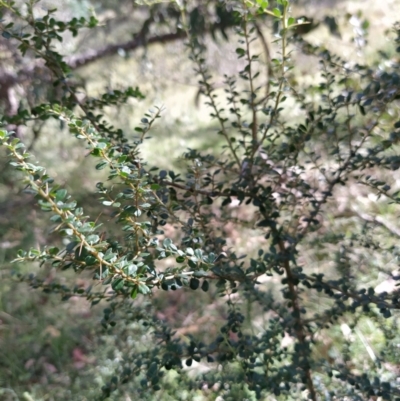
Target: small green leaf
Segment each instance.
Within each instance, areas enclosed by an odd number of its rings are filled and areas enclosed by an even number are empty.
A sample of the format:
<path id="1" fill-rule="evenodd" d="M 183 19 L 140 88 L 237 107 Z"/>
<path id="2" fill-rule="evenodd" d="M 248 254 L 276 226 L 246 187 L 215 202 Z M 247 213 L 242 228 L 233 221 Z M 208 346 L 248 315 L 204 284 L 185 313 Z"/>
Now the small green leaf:
<path id="1" fill-rule="evenodd" d="M 280 10 L 278 8 L 274 8 L 273 11 L 273 13 L 276 17 L 281 18 L 282 15 Z"/>
<path id="2" fill-rule="evenodd" d="M 106 148 L 108 145 L 107 143 L 103 142 L 98 142 L 96 145 L 96 149 L 101 149 L 101 150 Z"/>
<path id="3" fill-rule="evenodd" d="M 137 297 L 138 291 L 138 286 L 134 286 L 132 290 L 130 295 L 132 299 L 135 299 Z"/>
<path id="4" fill-rule="evenodd" d="M 258 6 L 264 10 L 269 6 L 269 2 L 266 0 L 257 0 L 257 4 L 260 5 Z"/>
<path id="5" fill-rule="evenodd" d="M 99 163 L 98 163 L 95 168 L 98 170 L 104 169 L 107 165 L 108 163 L 104 161 L 103 161 Z"/>
<path id="6" fill-rule="evenodd" d="M 60 201 L 64 199 L 65 198 L 67 194 L 67 190 L 65 189 L 61 189 L 56 192 L 56 196 L 55 197 L 56 201 Z"/>
<path id="7" fill-rule="evenodd" d="M 173 241 L 169 238 L 165 238 L 163 241 L 163 245 L 165 248 L 169 248 L 171 246 L 172 242 Z"/>
<path id="8" fill-rule="evenodd" d="M 74 249 L 80 242 L 78 241 L 71 241 L 71 242 L 67 244 L 66 248 L 66 252 L 68 253 L 72 253 Z"/>
<path id="9" fill-rule="evenodd" d="M 245 49 L 241 48 L 237 48 L 236 51 L 237 55 L 238 53 L 239 58 L 240 58 L 244 57 L 246 53 Z"/>
<path id="10" fill-rule="evenodd" d="M 110 247 L 109 251 L 107 251 L 103 258 L 105 261 L 109 261 L 117 256 L 116 255 L 116 254 L 112 252 L 111 248 Z"/>
<path id="11" fill-rule="evenodd" d="M 87 242 L 91 245 L 93 245 L 97 243 L 100 239 L 100 237 L 98 235 L 94 234 L 87 236 Z"/>
<path id="12" fill-rule="evenodd" d="M 97 263 L 97 259 L 93 256 L 90 255 L 85 258 L 85 262 L 87 266 L 91 266 Z"/>
<path id="13" fill-rule="evenodd" d="M 113 289 L 113 290 L 117 291 L 123 288 L 124 286 L 124 279 L 122 278 L 118 278 L 114 280 L 111 285 Z"/>
<path id="14" fill-rule="evenodd" d="M 139 287 L 138 289 L 139 293 L 143 294 L 144 295 L 145 295 L 151 292 L 150 288 L 146 285 L 143 283 L 139 283 Z"/>
<path id="15" fill-rule="evenodd" d="M 190 283 L 189 285 L 192 290 L 195 290 L 199 288 L 200 282 L 199 280 L 195 278 L 191 278 Z"/>
<path id="16" fill-rule="evenodd" d="M 89 22 L 88 26 L 91 28 L 97 26 L 98 22 L 98 20 L 93 16 L 91 16 L 89 20 Z"/>
<path id="17" fill-rule="evenodd" d="M 55 247 L 51 247 L 50 249 L 49 247 L 48 253 L 51 255 L 57 255 L 59 251 L 59 248 Z"/>
<path id="18" fill-rule="evenodd" d="M 136 275 L 137 271 L 137 266 L 134 264 L 130 264 L 132 265 L 129 265 L 124 268 L 124 272 L 129 275 L 132 276 Z"/>

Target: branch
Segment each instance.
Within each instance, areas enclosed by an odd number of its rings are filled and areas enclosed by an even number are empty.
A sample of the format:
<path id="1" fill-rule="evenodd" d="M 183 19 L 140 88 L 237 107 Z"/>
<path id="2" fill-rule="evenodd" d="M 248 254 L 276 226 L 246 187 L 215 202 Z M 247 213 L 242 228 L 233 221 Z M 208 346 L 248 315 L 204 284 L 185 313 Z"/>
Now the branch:
<path id="1" fill-rule="evenodd" d="M 380 216 L 372 216 L 366 213 L 360 212 L 356 210 L 352 209 L 353 210 L 347 210 L 339 214 L 335 214 L 335 218 L 342 218 L 340 217 L 346 218 L 354 216 L 358 217 L 363 220 L 380 226 L 384 228 L 389 232 L 395 236 L 400 237 L 400 229 L 396 227 Z"/>
<path id="2" fill-rule="evenodd" d="M 187 38 L 186 37 L 186 33 L 183 29 L 173 33 L 169 33 L 161 35 L 156 35 L 151 37 L 147 37 L 148 27 L 150 19 L 143 24 L 141 29 L 133 39 L 124 43 L 112 44 L 96 50 L 95 49 L 91 49 L 84 53 L 79 55 L 66 57 L 66 62 L 71 69 L 75 69 L 95 61 L 104 57 L 111 56 L 117 54 L 119 50 L 132 51 L 140 47 L 156 43 L 166 43 Z M 209 28 L 202 32 L 203 35 L 217 30 L 221 30 L 230 26 L 226 21 L 220 21 L 222 22 L 212 24 Z"/>
<path id="3" fill-rule="evenodd" d="M 199 194 L 211 197 L 221 196 L 225 196 L 227 197 L 232 196 L 231 193 L 223 193 L 215 191 L 211 191 L 213 192 L 197 189 L 193 186 L 189 186 L 183 185 L 165 180 L 160 180 L 155 182 L 167 186 L 175 187 L 176 188 L 196 194 Z"/>
<path id="4" fill-rule="evenodd" d="M 185 32 L 176 32 L 162 35 L 158 35 L 145 39 L 140 35 L 132 40 L 122 43 L 112 44 L 99 49 L 91 49 L 82 54 L 70 56 L 66 58 L 66 62 L 71 69 L 75 69 L 83 66 L 107 56 L 111 56 L 117 54 L 119 50 L 131 51 L 148 44 L 161 43 L 166 43 L 185 38 Z"/>
<path id="5" fill-rule="evenodd" d="M 291 306 L 295 322 L 295 330 L 297 339 L 302 348 L 300 352 L 304 359 L 303 364 L 303 368 L 306 382 L 309 394 L 311 400 L 316 401 L 317 399 L 317 394 L 313 382 L 311 368 L 308 361 L 309 357 L 309 350 L 306 330 L 301 316 L 302 310 L 300 305 L 299 298 L 294 281 L 295 277 L 290 266 L 289 258 L 285 258 L 283 262 L 283 267 L 285 271 L 287 279 L 288 290 L 291 300 Z M 286 256 L 290 250 L 285 245 L 278 233 L 274 233 L 278 236 L 278 246 L 281 253 Z"/>

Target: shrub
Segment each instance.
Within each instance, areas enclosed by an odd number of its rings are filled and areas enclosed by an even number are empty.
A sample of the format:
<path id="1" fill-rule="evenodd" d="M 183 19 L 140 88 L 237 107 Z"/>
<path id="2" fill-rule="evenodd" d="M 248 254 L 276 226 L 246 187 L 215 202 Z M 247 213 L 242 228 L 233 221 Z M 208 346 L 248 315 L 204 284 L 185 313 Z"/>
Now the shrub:
<path id="1" fill-rule="evenodd" d="M 85 204 L 78 205 L 64 187 L 57 184 L 33 158 L 13 132 L 0 131 L 0 142 L 8 150 L 12 165 L 22 174 L 26 192 L 34 196 L 43 211 L 50 213 L 50 229 L 61 236 L 63 245 L 19 251 L 15 263 L 49 265 L 61 272 L 69 269 L 80 275 L 91 271 L 93 283 L 87 286 L 68 285 L 57 279 L 44 281 L 32 273 L 19 278 L 46 292 L 60 294 L 63 302 L 76 295 L 105 306 L 101 326 L 107 335 L 102 341 L 118 357 L 98 399 L 117 396 L 125 389 L 137 399 L 153 399 L 159 390 L 162 399 L 192 399 L 201 389 L 204 399 L 333 399 L 400 399 L 397 377 L 400 293 L 397 287 L 379 293 L 375 289 L 379 271 L 398 281 L 398 230 L 378 212 L 386 207 L 396 214 L 400 201 L 398 185 L 400 122 L 395 122 L 400 94 L 398 63 L 394 58 L 376 67 L 343 60 L 325 47 L 315 47 L 303 40 L 295 30 L 306 22 L 290 17 L 289 1 L 278 0 L 274 9 L 266 1 L 236 0 L 225 6 L 235 20 L 239 44 L 235 52 L 243 65 L 236 76 L 225 76 L 225 96 L 214 88 L 207 62 L 203 38 L 192 31 L 182 6 L 181 26 L 187 31 L 189 53 L 195 67 L 201 91 L 218 126 L 216 134 L 224 143 L 218 155 L 189 148 L 186 154 L 187 172 L 167 171 L 144 161 L 139 150 L 162 113 L 161 107 L 150 110 L 135 130 L 136 139 L 131 141 L 123 131 L 108 124 L 101 113 L 104 108 L 126 103 L 129 97 L 143 98 L 138 88 L 102 94 L 99 98 L 80 100 L 76 89 L 70 82 L 68 66 L 52 44 L 63 31 L 95 26 L 96 19 L 59 22 L 50 10 L 42 19 L 35 19 L 31 7 L 24 18 L 28 26 L 22 33 L 9 24 L 3 28 L 3 37 L 19 41 L 21 53 L 33 52 L 44 60 L 63 96 L 57 101 L 41 104 L 19 116 L 28 119 L 54 119 L 67 127 L 97 161 L 95 169 L 108 171 L 107 179 L 94 185 L 107 220 L 86 215 Z M 224 321 L 207 320 L 188 334 L 159 317 L 165 301 L 176 298 L 175 292 L 184 292 L 184 303 L 197 302 L 207 315 L 219 307 Z M 308 85 L 298 78 L 296 52 L 310 59 L 315 66 L 315 81 Z M 263 18 L 273 20 L 276 34 L 274 59 L 257 22 Z M 375 216 L 349 203 L 375 196 L 378 211 Z M 364 326 L 380 334 L 367 340 Z M 22 13 L 9 4 L 10 9 L 22 18 Z"/>

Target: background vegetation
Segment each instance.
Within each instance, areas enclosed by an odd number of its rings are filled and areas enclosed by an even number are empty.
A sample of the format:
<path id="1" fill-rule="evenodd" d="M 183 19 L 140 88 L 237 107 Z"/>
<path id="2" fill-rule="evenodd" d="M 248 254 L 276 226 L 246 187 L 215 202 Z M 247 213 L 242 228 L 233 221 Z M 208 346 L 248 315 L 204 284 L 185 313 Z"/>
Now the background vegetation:
<path id="1" fill-rule="evenodd" d="M 255 30 L 247 32 L 232 13 L 232 7 L 246 2 L 188 1 L 182 15 L 178 2 L 70 1 L 60 4 L 44 1 L 0 1 L 2 15 L 0 50 L 0 111 L 4 128 L 15 133 L 55 181 L 67 190 L 96 224 L 102 223 L 98 238 L 122 242 L 124 236 L 113 222 L 113 211 L 99 199 L 99 180 L 108 185 L 106 170 L 95 170 L 99 162 L 72 134 L 71 121 L 54 118 L 57 104 L 76 114 L 77 122 L 85 113 L 100 109 L 104 118 L 101 130 L 105 143 L 121 143 L 120 128 L 134 155 L 150 174 L 149 182 L 168 206 L 175 189 L 180 210 L 159 210 L 152 229 L 168 252 L 175 252 L 164 239 L 169 238 L 182 249 L 199 249 L 216 257 L 196 266 L 197 276 L 183 280 L 175 258 L 156 257 L 152 262 L 159 274 L 151 295 L 137 296 L 137 287 L 119 288 L 115 281 L 101 284 L 96 269 L 66 269 L 50 260 L 41 265 L 26 260 L 38 256 L 20 254 L 20 262 L 11 264 L 19 249 L 62 249 L 72 242 L 67 232 L 60 236 L 21 181 L 22 174 L 10 165 L 10 148 L 0 148 L 0 259 L 1 263 L 0 338 L 0 400 L 154 399 L 171 400 L 395 399 L 399 396 L 399 297 L 398 280 L 399 126 L 399 32 L 393 11 L 400 2 L 388 3 L 345 1 L 290 4 L 290 18 L 305 23 L 282 34 L 282 19 L 264 12 L 253 19 L 243 12 L 241 16 Z M 54 6 L 62 42 L 52 41 L 54 53 L 64 55 L 50 64 L 45 53 L 50 30 L 39 27 Z M 275 128 L 258 149 L 252 139 L 255 110 Z M 25 52 L 17 35 L 30 29 L 38 29 Z M 253 72 L 245 69 L 249 63 L 243 38 L 252 40 Z M 267 108 L 282 103 L 282 81 L 290 88 L 279 112 Z M 235 124 L 224 132 L 222 106 Z M 147 128 L 151 137 L 138 147 L 134 142 Z M 284 1 L 272 2 L 265 10 L 285 10 Z M 210 113 L 209 104 L 216 94 L 219 106 Z M 266 100 L 263 108 L 252 100 L 253 94 Z M 157 110 L 162 110 L 160 119 L 148 127 Z M 266 212 L 260 205 L 260 199 L 273 206 Z M 294 276 L 290 277 L 284 263 L 289 263 Z M 283 36 L 288 59 L 282 56 Z M 140 122 L 148 108 L 155 110 Z M 262 191 L 272 185 L 274 195 Z M 68 69 L 67 84 L 60 79 Z M 77 112 L 76 104 L 82 104 L 87 108 Z M 254 88 L 249 90 L 248 81 L 254 78 Z M 335 172 L 334 188 L 328 187 Z M 237 149 L 238 167 L 232 149 Z M 174 218 L 185 219 L 182 226 Z"/>

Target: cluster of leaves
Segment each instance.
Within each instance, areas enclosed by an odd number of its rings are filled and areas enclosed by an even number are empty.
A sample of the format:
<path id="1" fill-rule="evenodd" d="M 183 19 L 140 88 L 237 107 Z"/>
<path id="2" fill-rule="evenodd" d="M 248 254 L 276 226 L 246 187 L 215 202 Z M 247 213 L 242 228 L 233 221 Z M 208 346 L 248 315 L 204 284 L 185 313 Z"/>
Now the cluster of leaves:
<path id="1" fill-rule="evenodd" d="M 346 350 L 350 345 L 344 342 L 339 359 L 318 356 L 321 340 L 346 321 L 354 328 L 366 315 L 384 330 L 388 348 L 394 339 L 384 319 L 398 320 L 400 304 L 400 291 L 376 293 L 374 288 L 362 285 L 363 266 L 370 267 L 367 255 L 378 252 L 393 260 L 398 260 L 399 250 L 395 244 L 382 245 L 367 236 L 376 226 L 365 221 L 363 229 L 347 236 L 333 224 L 329 224 L 329 206 L 342 186 L 359 185 L 399 206 L 399 192 L 387 181 L 377 177 L 379 171 L 397 172 L 400 162 L 396 147 L 400 137 L 399 122 L 395 123 L 390 134 L 386 134 L 385 117 L 394 111 L 400 98 L 398 63 L 394 60 L 383 70 L 343 60 L 325 48 L 314 47 L 292 33 L 303 23 L 289 16 L 289 0 L 277 0 L 274 8 L 265 0 L 233 1 L 239 45 L 235 51 L 243 64 L 238 76 L 226 77 L 226 107 L 220 105 L 204 55 L 205 45 L 200 33 L 183 6 L 174 8 L 188 36 L 188 46 L 203 93 L 219 127 L 216 133 L 226 141 L 220 158 L 191 149 L 186 154 L 188 167 L 186 176 L 147 165 L 140 155 L 140 147 L 162 110 L 150 110 L 136 129 L 136 139 L 130 142 L 121 130 L 110 126 L 101 115 L 102 107 L 126 102 L 128 97 L 143 98 L 139 90 L 130 88 L 83 102 L 79 101 L 74 87 L 69 84 L 66 65 L 51 44 L 62 26 L 49 16 L 37 21 L 31 7 L 26 18 L 32 33 L 13 32 L 12 25 L 6 26 L 3 35 L 21 42 L 21 51 L 32 51 L 44 60 L 66 95 L 61 103 L 41 104 L 34 113 L 42 118 L 60 120 L 75 137 L 85 143 L 89 154 L 99 160 L 95 169 L 108 171 L 107 181 L 97 183 L 96 188 L 105 213 L 116 225 L 118 235 L 85 214 L 65 189 L 56 184 L 43 167 L 36 165 L 22 143 L 9 132 L 0 130 L 0 143 L 8 149 L 13 166 L 24 175 L 25 191 L 35 196 L 42 210 L 50 213 L 51 229 L 62 236 L 66 246 L 21 251 L 14 262 L 47 264 L 59 270 L 91 271 L 94 282 L 101 282 L 105 290 L 95 292 L 92 287 L 70 288 L 57 282 L 44 282 L 31 275 L 20 277 L 47 292 L 61 293 L 65 301 L 72 295 L 84 296 L 94 305 L 102 300 L 108 301 L 101 324 L 104 329 L 126 334 L 132 321 L 140 322 L 147 327 L 149 337 L 158 340 L 125 352 L 115 373 L 103 388 L 100 398 L 106 398 L 130 383 L 139 384 L 138 397 L 148 390 L 157 391 L 168 386 L 165 372 L 176 369 L 188 391 L 206 383 L 209 388 L 219 381 L 227 385 L 219 392 L 227 398 L 239 395 L 263 400 L 268 394 L 285 399 L 299 399 L 303 394 L 310 399 L 364 399 L 375 396 L 385 399 L 400 399 L 400 392 L 393 373 L 383 363 L 384 354 L 370 363 L 354 361 Z M 175 291 L 184 288 L 211 291 L 226 300 L 226 321 L 206 340 L 179 337 L 157 318 L 154 308 L 144 307 L 132 312 L 132 300 L 159 290 Z M 264 62 L 271 64 L 263 76 L 262 55 L 257 54 L 254 46 L 259 16 L 271 17 L 279 28 L 278 57 Z M 295 66 L 292 43 L 320 64 L 320 81 L 309 86 L 296 85 L 293 73 Z M 224 230 L 228 222 L 250 230 L 261 239 L 252 255 L 244 256 L 229 246 Z M 192 366 L 193 362 L 207 364 L 209 369 L 194 378 L 186 375 L 183 365 Z M 318 255 L 330 270 L 321 273 L 312 266 L 309 255 Z M 167 224 L 176 227 L 179 234 L 170 238 L 162 231 Z M 237 208 L 250 210 L 251 217 L 238 215 Z M 266 319 L 260 324 L 250 318 L 253 313 Z M 291 346 L 282 345 L 283 337 L 291 338 Z M 322 304 L 318 312 L 312 307 L 316 300 Z M 63 29 L 71 29 L 71 23 L 62 25 Z"/>

